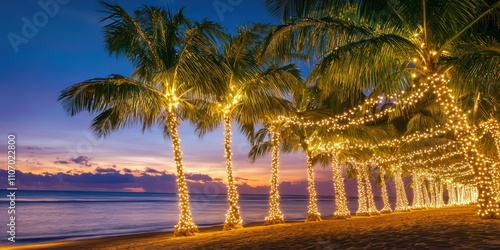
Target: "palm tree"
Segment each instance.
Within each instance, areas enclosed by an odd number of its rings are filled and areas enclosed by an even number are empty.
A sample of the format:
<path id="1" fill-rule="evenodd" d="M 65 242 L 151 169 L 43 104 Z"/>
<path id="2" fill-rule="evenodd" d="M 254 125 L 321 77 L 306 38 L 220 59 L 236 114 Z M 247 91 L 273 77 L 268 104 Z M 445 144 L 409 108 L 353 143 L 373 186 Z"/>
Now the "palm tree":
<path id="1" fill-rule="evenodd" d="M 318 209 L 317 200 L 317 195 L 314 180 L 314 173 L 313 169 L 315 158 L 318 153 L 318 145 L 311 144 L 309 140 L 321 133 L 316 127 L 306 127 L 296 122 L 291 122 L 287 117 L 295 117 L 299 119 L 310 119 L 319 120 L 328 117 L 329 114 L 327 110 L 323 109 L 317 101 L 317 97 L 318 89 L 313 86 L 304 86 L 301 90 L 294 90 L 292 99 L 287 108 L 288 114 L 277 117 L 270 117 L 265 127 L 259 131 L 253 139 L 252 143 L 253 147 L 249 154 L 251 160 L 257 157 L 262 156 L 271 151 L 273 152 L 273 164 L 279 161 L 277 152 L 279 148 L 273 140 L 273 137 L 278 138 L 281 144 L 281 150 L 287 153 L 302 151 L 306 154 L 306 163 L 308 188 L 309 198 L 308 211 L 306 215 L 306 221 L 321 221 L 321 216 Z M 271 141 L 265 141 L 267 135 L 271 135 Z M 272 170 L 276 175 L 273 179 L 277 180 L 277 171 Z M 271 189 L 277 189 L 277 183 L 274 183 L 275 187 L 271 186 Z"/>
<path id="2" fill-rule="evenodd" d="M 204 115 L 197 123 L 197 130 L 203 135 L 223 123 L 225 139 L 224 143 L 227 175 L 229 208 L 223 230 L 237 229 L 243 227 L 238 205 L 238 195 L 233 175 L 231 141 L 231 129 L 233 121 L 238 123 L 241 131 L 249 137 L 253 134 L 253 129 L 256 122 L 265 120 L 266 116 L 270 116 L 281 109 L 283 103 L 282 98 L 288 96 L 292 89 L 301 84 L 299 70 L 292 64 L 281 67 L 257 58 L 259 46 L 270 28 L 268 25 L 257 23 L 237 28 L 237 35 L 229 37 L 222 45 L 223 49 L 220 62 L 226 66 L 226 70 L 221 78 L 217 79 L 224 91 L 213 94 L 213 102 L 206 104 L 203 110 Z"/>
<path id="3" fill-rule="evenodd" d="M 176 170 L 179 202 L 179 222 L 175 227 L 174 236 L 191 235 L 198 231 L 190 213 L 188 189 L 183 166 L 178 127 L 181 120 L 192 116 L 195 105 L 194 100 L 207 92 L 215 92 L 219 88 L 212 79 L 216 79 L 224 71 L 214 58 L 220 39 L 225 38 L 221 27 L 209 21 L 194 23 L 186 18 L 181 10 L 175 14 L 163 8 L 146 6 L 139 8 L 132 16 L 119 6 L 115 4 L 102 3 L 104 10 L 108 15 L 101 20 L 107 23 L 104 28 L 105 47 L 110 53 L 124 57 L 134 65 L 133 73 L 129 77 L 114 75 L 104 78 L 95 78 L 75 84 L 63 90 L 59 97 L 66 111 L 72 116 L 83 111 L 98 115 L 94 118 L 91 126 L 97 137 L 106 137 L 112 131 L 137 124 L 142 126 L 143 132 L 155 125 L 159 125 L 163 130 L 164 137 L 171 137 Z"/>
<path id="4" fill-rule="evenodd" d="M 499 71 L 499 45 L 491 35 L 477 32 L 477 28 L 484 28 L 488 18 L 498 18 L 500 1 L 466 0 L 458 2 L 450 0 L 394 1 L 342 1 L 268 0 L 267 3 L 270 10 L 289 22 L 275 28 L 266 40 L 267 46 L 266 52 L 277 56 L 284 60 L 296 57 L 320 61 L 310 75 L 325 92 L 340 91 L 346 95 L 352 94 L 352 88 L 380 88 L 387 93 L 392 93 L 396 90 L 412 84 L 429 84 L 438 96 L 437 100 L 448 119 L 448 128 L 456 134 L 457 140 L 464 144 L 467 159 L 474 171 L 478 190 L 479 214 L 480 218 L 494 218 L 500 216 L 500 205 L 493 198 L 498 190 L 492 190 L 492 177 L 488 165 L 477 149 L 476 143 L 469 143 L 477 140 L 475 129 L 467 119 L 466 115 L 456 104 L 456 96 L 471 92 L 479 85 L 486 86 L 499 81 L 499 74 L 493 73 Z"/>
<path id="5" fill-rule="evenodd" d="M 278 188 L 279 186 L 279 156 L 280 150 L 283 145 L 283 133 L 280 132 L 283 130 L 284 123 L 274 123 L 272 118 L 268 123 L 253 136 L 252 147 L 248 155 L 251 162 L 255 162 L 258 157 L 262 157 L 271 151 L 271 172 L 269 206 L 269 215 L 265 219 L 265 225 L 281 224 L 285 223 L 283 214 L 280 208 L 280 196 Z M 264 141 L 266 137 L 270 137 L 268 141 Z"/>
<path id="6" fill-rule="evenodd" d="M 381 192 L 384 205 L 384 206 L 380 212 L 382 214 L 389 214 L 393 212 L 390 206 L 387 188 L 387 184 L 388 174 L 386 170 L 385 166 L 378 166 L 379 172 L 379 176 L 377 180 L 381 187 Z"/>

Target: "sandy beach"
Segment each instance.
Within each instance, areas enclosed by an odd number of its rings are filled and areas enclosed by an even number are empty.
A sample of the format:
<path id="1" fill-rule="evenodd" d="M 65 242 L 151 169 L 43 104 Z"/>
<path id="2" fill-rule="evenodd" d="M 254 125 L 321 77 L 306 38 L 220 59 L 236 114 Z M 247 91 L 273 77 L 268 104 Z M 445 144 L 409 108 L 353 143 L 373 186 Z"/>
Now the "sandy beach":
<path id="1" fill-rule="evenodd" d="M 232 231 L 221 231 L 221 227 L 216 227 L 201 229 L 198 235 L 191 237 L 172 237 L 172 232 L 151 233 L 92 239 L 4 247 L 0 249 L 172 249 L 396 249 L 500 249 L 500 220 L 481 220 L 475 214 L 475 205 L 456 207 L 413 211 L 408 213 L 395 213 L 387 215 L 364 217 L 355 217 L 345 220 L 332 220 L 331 216 L 320 222 L 292 222 L 280 225 L 264 226 L 260 223 L 249 224 L 243 229 Z"/>

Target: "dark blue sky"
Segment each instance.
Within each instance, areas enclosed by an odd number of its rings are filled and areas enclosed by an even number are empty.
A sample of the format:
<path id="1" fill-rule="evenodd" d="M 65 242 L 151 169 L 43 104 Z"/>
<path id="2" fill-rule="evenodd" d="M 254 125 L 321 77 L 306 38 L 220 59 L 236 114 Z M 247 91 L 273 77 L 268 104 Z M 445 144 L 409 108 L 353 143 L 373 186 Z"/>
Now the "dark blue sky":
<path id="1" fill-rule="evenodd" d="M 170 142 L 164 140 L 159 129 L 154 129 L 142 134 L 139 128 L 130 128 L 119 131 L 104 140 L 97 140 L 91 135 L 89 127 L 92 117 L 86 112 L 71 118 L 66 114 L 57 100 L 60 91 L 72 84 L 96 77 L 104 77 L 113 73 L 129 75 L 132 67 L 125 60 L 112 57 L 103 49 L 102 25 L 98 20 L 105 15 L 97 11 L 101 9 L 98 1 L 70 0 L 55 0 L 25 1 L 10 0 L 2 2 L 0 20 L 2 37 L 0 41 L 1 55 L 0 130 L 4 136 L 11 132 L 16 133 L 18 142 L 18 169 L 24 172 L 31 172 L 35 174 L 60 172 L 68 174 L 100 173 L 99 169 L 113 168 L 121 173 L 132 173 L 139 176 L 149 173 L 147 169 L 154 169 L 163 173 L 172 173 L 174 169 Z M 262 1 L 244 0 L 142 1 L 129 1 L 121 0 L 116 2 L 130 12 L 143 4 L 168 6 L 175 11 L 184 6 L 187 17 L 199 20 L 206 18 L 224 25 L 230 32 L 234 32 L 237 25 L 257 21 L 275 23 L 279 22 L 268 14 Z M 193 174 L 209 174 L 211 178 L 225 180 L 225 172 L 222 130 L 218 129 L 200 140 L 190 124 L 182 124 L 180 130 L 186 172 Z M 233 142 L 235 175 L 241 184 L 245 183 L 252 186 L 267 185 L 270 175 L 270 159 L 266 157 L 251 165 L 247 159 L 249 144 L 241 134 L 235 132 Z M 282 157 L 281 181 L 301 181 L 305 179 L 305 157 L 300 154 Z M 318 167 L 318 180 L 331 180 L 331 172 Z M 6 152 L 5 141 L 0 141 L 1 153 Z M 2 157 L 0 164 L 5 165 Z"/>

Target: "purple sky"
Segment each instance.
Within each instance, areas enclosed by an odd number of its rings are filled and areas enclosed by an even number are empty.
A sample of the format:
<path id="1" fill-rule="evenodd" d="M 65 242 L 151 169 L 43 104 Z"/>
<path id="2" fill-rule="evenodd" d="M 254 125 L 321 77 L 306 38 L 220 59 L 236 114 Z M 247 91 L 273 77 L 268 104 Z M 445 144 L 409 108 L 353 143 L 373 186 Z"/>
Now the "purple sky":
<path id="1" fill-rule="evenodd" d="M 0 141 L 1 153 L 6 155 L 6 138 L 9 133 L 15 133 L 17 137 L 17 168 L 24 173 L 19 175 L 18 183 L 32 189 L 72 189 L 152 191 L 171 191 L 167 180 L 174 170 L 170 141 L 164 140 L 158 128 L 144 134 L 136 127 L 121 130 L 102 140 L 97 140 L 91 135 L 89 127 L 92 117 L 85 113 L 72 118 L 66 114 L 57 100 L 59 92 L 69 85 L 95 77 L 104 77 L 112 73 L 129 75 L 132 67 L 125 60 L 112 57 L 103 49 L 102 25 L 97 22 L 104 15 L 96 10 L 101 9 L 97 1 L 71 0 L 9 1 L 2 2 L 0 19 L 2 39 L 0 39 L 2 75 L 1 79 L 2 89 L 0 93 L 0 129 L 5 139 Z M 222 129 L 218 129 L 201 139 L 197 137 L 192 126 L 184 122 L 179 128 L 186 172 L 191 176 L 192 186 L 217 183 L 225 180 L 225 172 Z M 174 10 L 185 7 L 186 16 L 200 20 L 206 18 L 223 24 L 230 32 L 234 32 L 236 25 L 251 21 L 278 22 L 266 12 L 262 1 L 215 0 L 163 1 L 141 1 L 141 4 L 167 5 Z M 249 144 L 242 135 L 234 131 L 233 147 L 234 159 L 234 171 L 242 193 L 266 193 L 270 175 L 270 158 L 266 157 L 251 165 L 247 159 Z M 285 185 L 296 185 L 298 192 L 305 192 L 305 158 L 302 154 L 281 156 L 280 181 L 286 181 Z M 328 194 L 332 193 L 331 178 L 331 169 L 316 168 L 316 181 L 327 183 L 318 185 L 318 194 Z M 135 1 L 115 1 L 130 12 L 141 5 Z M 155 176 L 155 185 L 139 185 L 149 176 Z M 131 181 L 131 175 L 138 185 L 119 185 L 120 181 Z M 2 166 L 6 166 L 5 157 L 0 157 Z M 116 184 L 106 184 L 115 179 Z"/>

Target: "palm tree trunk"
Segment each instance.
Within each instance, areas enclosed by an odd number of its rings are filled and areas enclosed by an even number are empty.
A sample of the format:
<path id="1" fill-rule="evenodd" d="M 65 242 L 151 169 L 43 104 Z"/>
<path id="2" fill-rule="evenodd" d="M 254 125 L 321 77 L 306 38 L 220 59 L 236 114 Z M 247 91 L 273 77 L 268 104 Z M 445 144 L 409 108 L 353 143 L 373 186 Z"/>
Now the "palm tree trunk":
<path id="1" fill-rule="evenodd" d="M 396 207 L 395 212 L 410 212 L 410 209 L 408 205 L 408 200 L 406 194 L 402 177 L 401 167 L 397 166 L 395 171 L 394 180 L 396 188 L 396 197 L 397 195 Z"/>
<path id="2" fill-rule="evenodd" d="M 389 214 L 393 212 L 390 206 L 387 189 L 387 184 L 385 181 L 385 171 L 383 167 L 380 167 L 380 178 L 382 182 L 381 192 L 384 205 L 384 206 L 380 212 L 382 214 Z"/>
<path id="3" fill-rule="evenodd" d="M 228 194 L 229 207 L 228 211 L 226 215 L 226 219 L 223 230 L 230 230 L 235 229 L 242 228 L 242 220 L 240 215 L 238 203 L 239 201 L 239 195 L 238 195 L 233 175 L 232 166 L 231 138 L 231 116 L 225 113 L 224 118 L 224 132 L 225 138 L 224 142 L 226 163 Z"/>
<path id="4" fill-rule="evenodd" d="M 496 165 L 491 167 L 491 174 L 493 177 L 492 185 L 495 190 L 500 190 L 500 164 L 498 164 Z M 500 201 L 500 192 L 498 193 L 497 194 L 497 200 Z M 498 144 L 499 148 L 499 158 L 500 156 L 500 139 Z"/>
<path id="5" fill-rule="evenodd" d="M 434 179 L 434 181 L 432 183 L 434 187 L 435 188 L 431 191 L 433 191 L 434 197 L 432 200 L 433 200 L 433 204 L 434 208 L 438 208 L 439 206 L 439 191 L 438 182 L 437 184 L 438 180 L 436 179 Z"/>
<path id="6" fill-rule="evenodd" d="M 284 218 L 283 214 L 280 210 L 280 196 L 278 188 L 279 159 L 280 133 L 273 131 L 275 129 L 271 129 L 272 153 L 272 172 L 270 188 L 270 201 L 269 216 L 265 218 L 265 225 L 279 224 L 284 223 Z"/>
<path id="7" fill-rule="evenodd" d="M 370 174 L 369 169 L 369 165 L 368 165 L 364 167 L 364 172 L 365 172 L 364 176 L 365 180 L 364 182 L 366 189 L 367 197 L 367 201 L 368 211 L 370 215 L 380 215 L 380 213 L 377 209 L 375 205 L 373 192 L 371 183 L 369 178 Z"/>
<path id="8" fill-rule="evenodd" d="M 445 205 L 444 200 L 443 181 L 441 180 L 439 180 L 438 187 L 438 193 L 437 197 L 438 203 L 438 207 L 444 207 Z"/>
<path id="9" fill-rule="evenodd" d="M 426 181 L 424 181 L 426 180 L 422 181 L 422 185 L 421 186 L 423 191 L 423 195 L 424 207 L 426 208 L 430 208 L 429 194 L 428 191 Z"/>
<path id="10" fill-rule="evenodd" d="M 448 185 L 447 183 L 448 197 L 449 197 L 448 201 L 447 206 L 454 206 L 455 204 L 455 199 L 454 194 L 455 196 L 453 184 L 449 183 Z"/>
<path id="11" fill-rule="evenodd" d="M 174 232 L 174 236 L 187 236 L 194 235 L 198 230 L 195 224 L 192 219 L 189 203 L 189 194 L 186 180 L 183 168 L 182 157 L 182 152 L 180 148 L 180 141 L 178 132 L 177 117 L 175 110 L 169 110 L 169 114 L 167 116 L 167 120 L 171 135 L 173 150 L 174 158 L 176 165 L 176 173 L 177 183 L 179 202 L 179 213 L 180 211 L 179 221 L 175 227 Z"/>
<path id="12" fill-rule="evenodd" d="M 347 205 L 347 199 L 345 190 L 344 179 L 342 176 L 341 167 L 339 163 L 338 156 L 338 152 L 333 152 L 332 157 L 333 182 L 334 186 L 335 204 L 336 209 L 333 215 L 335 219 L 345 219 L 351 217 L 350 212 Z"/>
<path id="13" fill-rule="evenodd" d="M 433 208 L 437 208 L 437 193 L 436 180 L 434 177 L 430 183 L 431 187 L 431 205 Z"/>
<path id="14" fill-rule="evenodd" d="M 463 205 L 465 204 L 464 199 L 464 187 L 463 185 L 459 185 L 458 188 L 458 193 L 459 191 L 458 195 L 459 205 Z"/>
<path id="15" fill-rule="evenodd" d="M 306 217 L 306 222 L 313 221 L 321 221 L 321 216 L 318 209 L 317 202 L 317 197 L 314 180 L 313 164 L 312 159 L 312 153 L 308 151 L 306 151 L 307 170 L 308 188 L 309 196 L 309 200 L 308 211 Z"/>
<path id="16" fill-rule="evenodd" d="M 492 176 L 490 171 L 490 165 L 486 163 L 484 157 L 480 154 L 476 144 L 478 139 L 474 128 L 470 126 L 463 112 L 455 103 L 454 99 L 451 95 L 451 91 L 447 86 L 449 80 L 442 76 L 435 74 L 430 80 L 436 92 L 440 94 L 437 100 L 442 106 L 448 117 L 449 126 L 454 130 L 457 138 L 464 149 L 465 157 L 471 167 L 474 174 L 478 192 L 478 214 L 480 218 L 487 219 L 500 218 L 500 202 L 495 199 L 499 191 L 493 189 Z"/>
<path id="17" fill-rule="evenodd" d="M 356 212 L 356 216 L 370 216 L 368 204 L 368 200 L 365 182 L 366 181 L 365 176 L 365 172 L 363 169 L 362 163 L 358 165 L 356 165 L 357 171 L 357 177 L 358 199 L 358 209 Z"/>
<path id="18" fill-rule="evenodd" d="M 414 195 L 411 209 L 418 210 L 422 209 L 423 207 L 423 199 L 421 190 L 420 177 L 418 174 L 414 173 L 413 176 L 413 191 Z"/>

